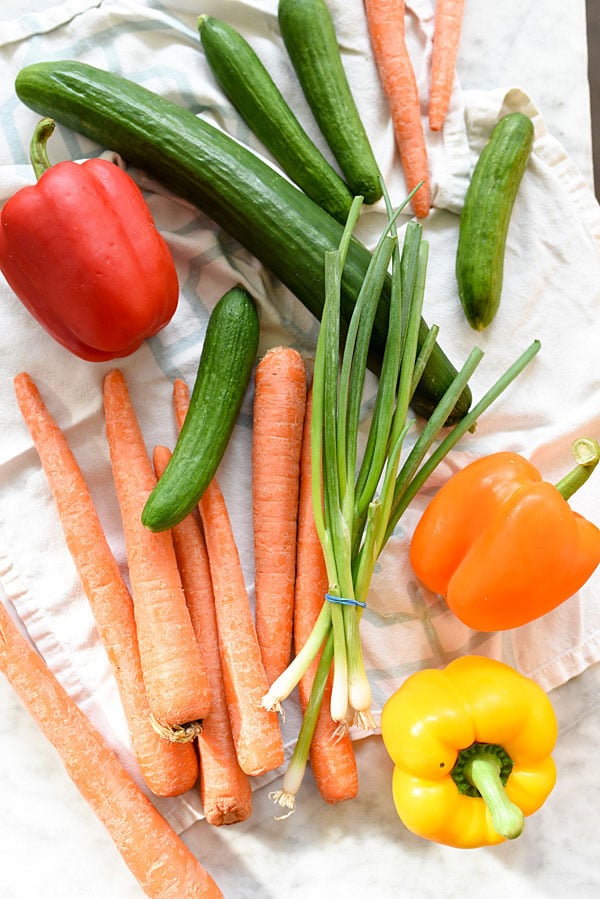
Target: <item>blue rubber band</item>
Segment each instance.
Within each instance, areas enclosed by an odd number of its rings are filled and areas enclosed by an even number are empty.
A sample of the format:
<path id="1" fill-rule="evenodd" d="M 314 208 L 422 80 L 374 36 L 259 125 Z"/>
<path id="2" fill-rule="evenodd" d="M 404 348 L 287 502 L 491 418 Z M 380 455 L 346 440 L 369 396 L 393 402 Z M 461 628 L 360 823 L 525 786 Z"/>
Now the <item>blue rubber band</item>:
<path id="1" fill-rule="evenodd" d="M 352 605 L 361 607 L 362 608 L 366 608 L 366 603 L 355 599 L 336 596 L 325 592 L 325 599 L 330 602 L 333 602 L 338 604 L 352 606 Z"/>

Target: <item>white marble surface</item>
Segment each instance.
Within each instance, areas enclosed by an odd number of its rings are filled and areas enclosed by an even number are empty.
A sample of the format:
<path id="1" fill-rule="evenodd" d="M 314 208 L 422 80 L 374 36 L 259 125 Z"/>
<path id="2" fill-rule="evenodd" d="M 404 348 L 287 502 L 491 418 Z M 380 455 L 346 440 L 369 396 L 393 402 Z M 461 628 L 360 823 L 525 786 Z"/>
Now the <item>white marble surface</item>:
<path id="1" fill-rule="evenodd" d="M 597 759 L 600 742 L 600 669 L 598 665 L 552 693 L 561 729 L 555 755 L 559 773 L 558 785 L 541 811 L 529 821 L 520 840 L 491 849 L 461 852 L 418 840 L 402 827 L 393 810 L 390 787 L 391 765 L 377 736 L 356 746 L 361 784 L 358 799 L 337 808 L 323 805 L 308 775 L 295 814 L 285 821 L 276 821 L 267 788 L 256 793 L 253 817 L 244 824 L 217 830 L 199 821 L 183 836 L 213 874 L 228 899 L 293 899 L 328 896 L 336 890 L 348 897 L 388 897 L 500 899 L 512 894 L 520 899 L 558 899 L 571 892 L 584 899 L 600 895 L 597 823 L 600 793 Z M 136 899 L 141 893 L 103 830 L 62 770 L 61 764 L 4 681 L 0 679 L 0 774 L 0 898 L 5 899 Z M 467 2 L 459 73 L 464 88 L 523 87 L 542 111 L 550 130 L 559 138 L 591 184 L 592 174 L 586 65 L 584 0 L 545 0 L 544 4 L 533 0 Z M 17 4 L 19 10 L 48 5 L 44 0 Z"/>

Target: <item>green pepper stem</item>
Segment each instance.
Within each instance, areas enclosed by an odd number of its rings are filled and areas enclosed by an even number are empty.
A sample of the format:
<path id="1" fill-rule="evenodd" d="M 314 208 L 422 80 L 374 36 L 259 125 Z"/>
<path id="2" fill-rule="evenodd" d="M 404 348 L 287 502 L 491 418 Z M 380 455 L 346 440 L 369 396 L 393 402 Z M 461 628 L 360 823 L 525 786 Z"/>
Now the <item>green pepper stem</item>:
<path id="1" fill-rule="evenodd" d="M 483 753 L 476 755 L 467 762 L 464 769 L 464 775 L 480 793 L 490 813 L 494 827 L 497 833 L 507 839 L 515 839 L 521 834 L 524 828 L 524 814 L 507 796 L 500 776 L 501 768 L 501 763 L 495 755 Z"/>
<path id="2" fill-rule="evenodd" d="M 592 438 L 578 438 L 571 447 L 572 454 L 577 464 L 574 469 L 562 478 L 555 486 L 566 501 L 587 481 L 600 460 L 600 443 Z"/>
<path id="3" fill-rule="evenodd" d="M 52 166 L 47 153 L 47 141 L 54 131 L 55 123 L 51 118 L 43 118 L 38 123 L 34 131 L 30 146 L 30 157 L 35 176 L 37 180 Z"/>

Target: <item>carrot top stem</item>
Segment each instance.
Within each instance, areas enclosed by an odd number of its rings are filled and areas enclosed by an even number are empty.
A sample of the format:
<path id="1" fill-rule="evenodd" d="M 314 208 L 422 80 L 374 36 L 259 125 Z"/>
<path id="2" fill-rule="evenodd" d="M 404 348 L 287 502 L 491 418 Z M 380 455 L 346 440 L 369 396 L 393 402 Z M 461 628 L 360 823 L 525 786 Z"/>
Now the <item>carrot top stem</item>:
<path id="1" fill-rule="evenodd" d="M 166 726 L 162 724 L 151 714 L 150 719 L 152 727 L 158 735 L 174 743 L 189 743 L 196 739 L 202 732 L 202 721 L 198 720 L 180 725 L 170 725 Z"/>

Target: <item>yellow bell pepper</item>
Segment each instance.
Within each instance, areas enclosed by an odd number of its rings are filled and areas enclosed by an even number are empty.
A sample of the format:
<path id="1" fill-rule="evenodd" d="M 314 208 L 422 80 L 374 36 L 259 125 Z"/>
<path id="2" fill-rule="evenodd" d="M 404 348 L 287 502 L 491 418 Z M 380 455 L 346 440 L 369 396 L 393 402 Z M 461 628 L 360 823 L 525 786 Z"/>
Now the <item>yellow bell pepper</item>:
<path id="1" fill-rule="evenodd" d="M 475 848 L 518 837 L 523 830 L 524 818 L 540 809 L 556 783 L 556 768 L 551 755 L 557 736 L 556 717 L 549 698 L 539 685 L 504 663 L 480 656 L 464 656 L 453 661 L 443 669 L 426 669 L 412 675 L 387 701 L 382 711 L 382 735 L 386 749 L 394 763 L 392 790 L 397 813 L 407 828 L 423 838 L 458 848 Z"/>

